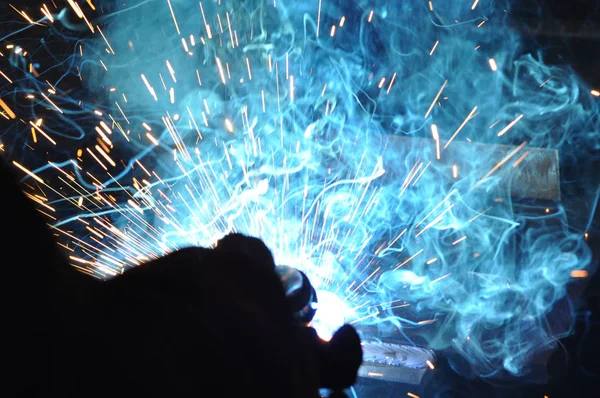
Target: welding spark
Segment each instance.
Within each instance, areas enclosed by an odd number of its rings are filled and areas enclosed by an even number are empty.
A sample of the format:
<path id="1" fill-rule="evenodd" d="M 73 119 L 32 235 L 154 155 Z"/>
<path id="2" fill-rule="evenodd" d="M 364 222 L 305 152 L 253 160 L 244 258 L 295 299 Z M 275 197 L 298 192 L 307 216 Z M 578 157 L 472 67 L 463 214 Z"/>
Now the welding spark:
<path id="1" fill-rule="evenodd" d="M 0 148 L 26 148 L 26 157 L 11 149 L 13 164 L 24 177 L 25 191 L 47 218 L 74 268 L 95 277 L 108 278 L 187 245 L 213 246 L 226 233 L 239 232 L 263 238 L 279 263 L 303 269 L 319 291 L 319 307 L 314 325 L 325 339 L 346 321 L 360 328 L 377 325 L 408 345 L 414 339 L 433 348 L 457 350 L 479 374 L 495 374 L 500 368 L 517 375 L 528 369 L 529 353 L 549 346 L 564 332 L 545 328 L 555 302 L 565 296 L 569 281 L 586 277 L 590 258 L 582 232 L 571 232 L 564 211 L 536 214 L 535 234 L 522 232 L 533 220 L 515 207 L 517 195 L 553 200 L 551 176 L 559 175 L 552 153 L 574 149 L 564 143 L 579 142 L 578 148 L 593 149 L 590 138 L 600 125 L 596 90 L 589 90 L 577 77 L 546 65 L 529 55 L 514 58 L 521 38 L 508 28 L 502 3 L 480 0 L 423 2 L 408 13 L 401 2 L 373 0 L 362 10 L 346 2 L 276 2 L 228 0 L 195 3 L 181 1 L 77 2 L 68 0 L 63 9 L 53 2 L 40 4 L 37 17 L 16 8 L 13 16 L 40 35 L 55 35 L 58 24 L 65 33 L 40 49 L 15 34 L 0 44 L 11 65 L 0 73 L 11 94 L 0 99 L 1 115 L 12 123 L 15 134 L 5 134 Z M 569 125 L 557 122 L 557 115 L 573 114 Z M 66 9 L 74 12 L 80 26 L 66 20 Z M 50 47 L 58 42 L 73 51 Z M 449 26 L 445 21 L 474 21 Z M 584 100 L 576 92 L 592 93 Z"/>

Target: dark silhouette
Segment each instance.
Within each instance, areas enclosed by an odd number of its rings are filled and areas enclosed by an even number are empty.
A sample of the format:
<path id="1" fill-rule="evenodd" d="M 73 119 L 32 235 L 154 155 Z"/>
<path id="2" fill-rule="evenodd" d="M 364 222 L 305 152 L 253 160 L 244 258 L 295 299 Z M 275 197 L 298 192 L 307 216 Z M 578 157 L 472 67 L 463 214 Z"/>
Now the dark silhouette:
<path id="1" fill-rule="evenodd" d="M 4 224 L 0 241 L 2 273 L 0 291 L 2 322 L 0 329 L 2 372 L 1 395 L 35 397 L 172 397 L 193 396 L 316 397 L 320 388 L 339 390 L 354 384 L 362 358 L 360 339 L 352 327 L 344 326 L 328 344 L 319 339 L 314 330 L 298 323 L 286 304 L 284 290 L 276 273 L 272 255 L 262 241 L 236 234 L 225 237 L 215 249 L 191 248 L 181 250 L 131 270 L 108 281 L 100 281 L 83 274 L 69 266 L 58 249 L 50 232 L 31 202 L 23 195 L 10 167 L 3 162 L 0 166 L 0 207 Z"/>

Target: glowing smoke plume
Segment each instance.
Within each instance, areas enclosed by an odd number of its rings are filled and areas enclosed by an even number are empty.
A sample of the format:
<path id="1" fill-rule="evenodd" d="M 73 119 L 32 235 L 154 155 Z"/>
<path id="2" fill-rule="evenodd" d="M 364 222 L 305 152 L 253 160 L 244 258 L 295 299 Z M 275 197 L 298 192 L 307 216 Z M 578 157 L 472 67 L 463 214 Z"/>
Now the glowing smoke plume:
<path id="1" fill-rule="evenodd" d="M 105 278 L 187 244 L 209 246 L 232 230 L 260 237 L 271 247 L 278 262 L 304 268 L 317 287 L 341 297 L 358 325 L 377 325 L 381 333 L 393 332 L 405 341 L 460 353 L 468 365 L 458 370 L 489 377 L 501 371 L 523 376 L 533 355 L 552 348 L 555 340 L 568 332 L 568 319 L 556 329 L 546 321 L 554 305 L 565 298 L 571 271 L 588 267 L 591 258 L 581 232 L 570 229 L 562 206 L 535 203 L 521 206 L 512 199 L 521 188 L 510 181 L 526 162 L 529 148 L 556 148 L 564 162 L 586 157 L 598 128 L 597 106 L 587 89 L 571 72 L 545 66 L 540 55 L 520 55 L 520 37 L 507 26 L 508 4 L 480 0 L 474 10 L 470 1 L 350 1 L 226 1 L 129 1 L 126 8 L 110 3 L 95 5 L 105 13 L 85 39 L 60 38 L 73 41 L 73 55 L 61 60 L 66 75 L 81 74 L 84 88 L 72 94 L 59 81 L 54 84 L 61 95 L 50 95 L 61 114 L 41 97 L 39 105 L 50 108 L 54 121 L 45 121 L 39 128 L 67 143 L 52 150 L 67 154 L 52 164 L 26 162 L 42 179 L 55 179 L 65 190 L 45 204 L 57 210 L 56 226 L 76 267 Z M 24 78 L 19 93 L 48 92 L 44 79 Z M 478 143 L 514 145 L 496 160 Z M 71 29 L 89 29 L 82 18 Z M 56 11 L 54 19 L 68 18 Z"/>

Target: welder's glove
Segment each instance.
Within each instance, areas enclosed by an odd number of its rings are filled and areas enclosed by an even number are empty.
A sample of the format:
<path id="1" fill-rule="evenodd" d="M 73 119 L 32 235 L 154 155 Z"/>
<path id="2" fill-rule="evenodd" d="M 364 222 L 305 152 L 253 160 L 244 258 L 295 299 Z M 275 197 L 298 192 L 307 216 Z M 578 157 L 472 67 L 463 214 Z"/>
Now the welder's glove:
<path id="1" fill-rule="evenodd" d="M 362 349 L 360 339 L 355 329 L 349 325 L 345 325 L 336 332 L 329 342 L 322 341 L 313 328 L 299 325 L 299 338 L 302 342 L 307 344 L 307 348 L 311 351 L 310 355 L 316 354 L 316 365 L 313 365 L 317 375 L 318 387 L 336 390 L 348 388 L 356 382 L 358 370 L 362 362 Z M 217 244 L 217 250 L 223 253 L 239 252 L 244 256 L 255 261 L 257 265 L 265 266 L 269 273 L 274 272 L 275 266 L 271 253 L 261 240 L 237 234 L 233 234 L 226 237 Z M 250 297 L 256 296 L 257 291 L 249 291 L 245 293 Z M 289 313 L 289 308 L 286 304 L 285 312 Z M 288 319 L 289 315 L 285 315 L 280 319 Z M 256 288 L 261 289 L 260 283 Z M 283 310 L 278 307 L 278 312 Z"/>
<path id="2" fill-rule="evenodd" d="M 195 395 L 282 397 L 316 397 L 319 387 L 343 388 L 353 383 L 362 358 L 360 342 L 354 330 L 346 326 L 327 344 L 319 339 L 313 329 L 298 325 L 286 304 L 283 288 L 275 271 L 271 253 L 260 240 L 237 235 L 225 237 L 215 249 L 191 248 L 178 251 L 128 271 L 106 282 L 99 281 L 76 271 L 58 251 L 43 219 L 21 192 L 11 169 L 0 160 L 1 208 L 14 219 L 2 229 L 0 245 L 4 265 L 0 291 L 3 319 L 0 360 L 5 365 L 2 385 L 12 396 L 89 397 L 185 397 Z"/>
<path id="3" fill-rule="evenodd" d="M 95 376 L 109 377 L 117 386 L 124 374 L 131 379 L 124 394 L 135 394 L 139 391 L 155 396 L 179 396 L 214 388 L 220 389 L 220 395 L 233 396 L 241 395 L 291 397 L 315 397 L 319 387 L 344 388 L 353 384 L 362 359 L 360 341 L 354 329 L 345 326 L 328 344 L 319 339 L 313 329 L 297 324 L 286 304 L 283 288 L 275 271 L 271 253 L 260 240 L 239 235 L 230 235 L 219 241 L 215 249 L 190 248 L 179 251 L 132 270 L 103 284 L 100 292 L 103 324 L 98 326 L 109 341 L 98 353 L 106 362 L 98 371 L 111 368 L 108 375 L 99 371 Z"/>

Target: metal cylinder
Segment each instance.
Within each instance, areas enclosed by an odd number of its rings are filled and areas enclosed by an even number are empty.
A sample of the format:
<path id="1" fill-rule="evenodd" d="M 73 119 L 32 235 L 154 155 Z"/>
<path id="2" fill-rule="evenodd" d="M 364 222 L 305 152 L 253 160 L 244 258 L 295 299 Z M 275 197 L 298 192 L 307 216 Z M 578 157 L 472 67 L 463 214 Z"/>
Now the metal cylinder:
<path id="1" fill-rule="evenodd" d="M 305 274 L 295 268 L 288 266 L 277 266 L 275 269 L 282 283 L 288 304 L 297 319 L 306 324 L 310 323 L 314 316 L 316 311 L 317 296 L 314 288 Z"/>

